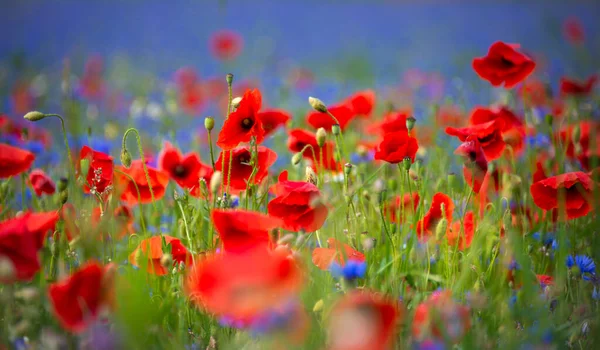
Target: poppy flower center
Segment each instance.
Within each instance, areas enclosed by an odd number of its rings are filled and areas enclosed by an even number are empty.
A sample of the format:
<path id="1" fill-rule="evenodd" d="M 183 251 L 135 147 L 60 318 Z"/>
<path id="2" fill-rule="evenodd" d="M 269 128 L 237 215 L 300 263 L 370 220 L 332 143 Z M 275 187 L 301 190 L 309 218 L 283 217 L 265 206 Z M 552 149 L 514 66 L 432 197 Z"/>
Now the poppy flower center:
<path id="1" fill-rule="evenodd" d="M 250 118 L 245 118 L 244 120 L 243 118 L 241 125 L 244 130 L 249 130 L 253 127 L 254 123 L 254 120 Z"/>
<path id="2" fill-rule="evenodd" d="M 516 65 L 511 61 L 503 57 L 501 59 L 502 64 L 507 68 L 511 68 L 512 67 Z"/>
<path id="3" fill-rule="evenodd" d="M 248 154 L 244 154 L 240 156 L 239 156 L 238 160 L 240 164 L 244 163 L 248 163 L 250 160 L 250 156 Z"/>
<path id="4" fill-rule="evenodd" d="M 183 177 L 187 174 L 187 170 L 183 165 L 179 164 L 174 169 L 174 174 L 179 177 Z"/>
<path id="5" fill-rule="evenodd" d="M 486 137 L 478 138 L 478 140 L 482 145 L 487 143 L 491 141 L 495 138 L 495 133 L 491 133 L 491 134 L 484 136 Z"/>

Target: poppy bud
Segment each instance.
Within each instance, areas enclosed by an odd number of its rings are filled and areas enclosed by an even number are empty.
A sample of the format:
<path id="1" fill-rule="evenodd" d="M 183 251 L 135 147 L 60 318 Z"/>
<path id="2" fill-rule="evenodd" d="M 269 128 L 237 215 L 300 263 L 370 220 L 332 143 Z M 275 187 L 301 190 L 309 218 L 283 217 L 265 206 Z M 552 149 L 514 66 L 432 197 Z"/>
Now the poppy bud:
<path id="1" fill-rule="evenodd" d="M 318 185 L 317 175 L 316 175 L 314 171 L 311 167 L 307 166 L 305 170 L 305 181 L 311 183 L 316 186 Z"/>
<path id="2" fill-rule="evenodd" d="M 16 270 L 15 269 L 14 265 L 10 259 L 3 256 L 0 256 L 0 281 L 6 281 L 11 280 L 14 278 Z"/>
<path id="3" fill-rule="evenodd" d="M 340 135 L 341 131 L 339 124 L 334 124 L 332 127 L 332 134 L 336 136 Z"/>
<path id="4" fill-rule="evenodd" d="M 60 203 L 63 204 L 65 204 L 68 200 L 68 191 L 61 191 L 59 194 Z"/>
<path id="5" fill-rule="evenodd" d="M 349 163 L 346 163 L 344 167 L 344 172 L 346 175 L 350 175 L 350 174 L 352 170 L 353 165 Z"/>
<path id="6" fill-rule="evenodd" d="M 233 79 L 233 74 L 229 73 L 226 76 L 226 81 L 229 86 L 231 86 Z"/>
<path id="7" fill-rule="evenodd" d="M 553 121 L 553 116 L 549 114 L 548 113 L 545 117 L 545 121 L 548 126 L 551 127 L 552 127 Z"/>
<path id="8" fill-rule="evenodd" d="M 448 227 L 448 221 L 444 218 L 442 218 L 438 223 L 435 231 L 436 239 L 441 239 L 445 234 Z"/>
<path id="9" fill-rule="evenodd" d="M 218 171 L 215 171 L 212 175 L 210 181 L 210 189 L 213 194 L 218 192 L 219 189 L 222 183 L 222 172 Z"/>
<path id="10" fill-rule="evenodd" d="M 309 97 L 308 101 L 312 108 L 317 111 L 322 113 L 326 113 L 328 110 L 325 104 L 319 99 L 313 97 Z"/>
<path id="11" fill-rule="evenodd" d="M 66 190 L 68 185 L 68 179 L 64 177 L 60 178 L 57 184 L 57 188 L 58 192 L 62 192 Z"/>
<path id="12" fill-rule="evenodd" d="M 129 168 L 130 167 L 132 162 L 131 155 L 126 148 L 123 148 L 120 156 L 121 162 L 125 168 Z"/>
<path id="13" fill-rule="evenodd" d="M 85 158 L 80 160 L 80 166 L 81 174 L 82 178 L 87 178 L 87 176 L 89 169 L 89 163 L 90 163 L 89 159 Z"/>
<path id="14" fill-rule="evenodd" d="M 410 157 L 405 157 L 403 160 L 403 165 L 405 170 L 408 171 L 410 170 L 412 163 Z"/>
<path id="15" fill-rule="evenodd" d="M 163 254 L 160 260 L 160 264 L 164 267 L 168 267 L 172 266 L 173 262 L 173 258 L 171 254 Z"/>
<path id="16" fill-rule="evenodd" d="M 323 300 L 321 299 L 317 301 L 313 307 L 313 312 L 318 312 L 322 311 L 324 304 Z"/>
<path id="17" fill-rule="evenodd" d="M 321 127 L 317 129 L 316 136 L 316 140 L 319 147 L 323 147 L 325 145 L 326 139 L 327 134 L 325 129 Z"/>
<path id="18" fill-rule="evenodd" d="M 413 129 L 416 121 L 417 120 L 413 117 L 411 116 L 406 119 L 406 126 L 409 132 Z"/>
<path id="19" fill-rule="evenodd" d="M 573 129 L 572 134 L 572 140 L 574 144 L 579 144 L 579 143 L 581 136 L 581 130 L 579 124 L 576 124 Z"/>
<path id="20" fill-rule="evenodd" d="M 214 119 L 211 117 L 206 117 L 204 121 L 204 125 L 206 130 L 210 132 L 214 127 Z"/>
<path id="21" fill-rule="evenodd" d="M 302 152 L 299 152 L 294 154 L 291 161 L 292 165 L 296 165 L 300 163 L 302 159 L 303 155 Z"/>
<path id="22" fill-rule="evenodd" d="M 33 122 L 38 121 L 45 118 L 46 116 L 46 115 L 40 112 L 36 111 L 30 111 L 32 112 L 28 112 L 24 117 L 24 119 L 28 120 Z"/>
<path id="23" fill-rule="evenodd" d="M 233 97 L 231 104 L 233 109 L 237 109 L 242 99 L 242 97 L 235 97 L 234 99 Z"/>

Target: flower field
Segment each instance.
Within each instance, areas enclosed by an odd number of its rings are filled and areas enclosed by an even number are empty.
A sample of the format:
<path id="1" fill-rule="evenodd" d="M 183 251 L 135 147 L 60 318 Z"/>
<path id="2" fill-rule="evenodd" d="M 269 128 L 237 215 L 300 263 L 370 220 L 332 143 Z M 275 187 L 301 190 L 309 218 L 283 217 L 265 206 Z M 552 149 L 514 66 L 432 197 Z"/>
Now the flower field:
<path id="1" fill-rule="evenodd" d="M 549 72 L 552 53 L 535 51 L 523 44 L 495 40 L 457 64 L 460 78 L 411 68 L 393 85 L 365 84 L 360 78 L 321 76 L 300 64 L 277 66 L 278 83 L 263 81 L 244 70 L 244 52 L 252 49 L 246 36 L 234 29 L 218 29 L 203 43 L 218 68 L 208 77 L 191 65 L 170 65 L 166 74 L 96 54 L 65 58 L 51 69 L 38 62 L 14 56 L 8 73 L 0 77 L 0 349 L 328 349 L 332 350 L 441 349 L 593 349 L 600 341 L 600 275 L 594 263 L 600 258 L 600 125 L 596 39 L 576 17 L 568 17 L 555 28 L 573 55 L 568 64 L 582 68 L 586 75 Z M 324 93 L 318 82 L 332 78 L 344 83 L 344 93 Z M 347 74 L 360 76 L 363 65 L 349 59 Z"/>

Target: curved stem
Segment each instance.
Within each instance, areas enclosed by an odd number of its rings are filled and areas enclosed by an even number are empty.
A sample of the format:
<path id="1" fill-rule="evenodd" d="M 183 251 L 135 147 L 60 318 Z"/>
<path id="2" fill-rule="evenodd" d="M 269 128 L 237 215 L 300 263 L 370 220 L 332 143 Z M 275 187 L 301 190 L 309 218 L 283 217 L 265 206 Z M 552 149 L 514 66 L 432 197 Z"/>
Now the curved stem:
<path id="1" fill-rule="evenodd" d="M 146 164 L 140 137 L 138 130 L 134 128 L 128 128 L 124 134 L 122 144 L 122 148 L 126 150 L 126 140 L 127 136 L 130 132 L 134 132 L 136 134 L 136 138 L 138 146 L 138 150 L 141 158 L 142 166 L 148 185 L 151 196 L 153 206 L 156 211 L 156 206 L 155 199 L 151 182 L 148 170 Z"/>
<path id="2" fill-rule="evenodd" d="M 65 145 L 67 149 L 68 158 L 70 163 L 70 167 L 72 171 L 72 174 L 75 174 L 75 170 L 74 163 L 72 156 L 71 151 L 68 140 L 64 121 L 63 117 L 57 114 L 45 114 L 46 117 L 55 117 L 59 119 L 60 119 L 63 136 Z"/>

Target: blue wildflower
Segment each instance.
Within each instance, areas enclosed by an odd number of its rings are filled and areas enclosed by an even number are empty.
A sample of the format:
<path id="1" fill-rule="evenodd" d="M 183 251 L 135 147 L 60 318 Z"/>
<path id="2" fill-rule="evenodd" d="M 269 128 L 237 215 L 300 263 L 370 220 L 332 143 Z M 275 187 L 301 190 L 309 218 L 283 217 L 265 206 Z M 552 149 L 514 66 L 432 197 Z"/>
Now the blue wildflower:
<path id="1" fill-rule="evenodd" d="M 364 163 L 368 163 L 372 161 L 374 158 L 374 153 L 372 152 L 356 152 L 358 153 L 353 153 L 351 156 L 351 163 L 356 164 Z"/>
<path id="2" fill-rule="evenodd" d="M 546 135 L 540 134 L 538 134 L 534 136 L 527 136 L 525 141 L 527 145 L 531 148 L 538 148 L 543 149 L 548 148 L 551 144 L 549 139 Z"/>
<path id="3" fill-rule="evenodd" d="M 414 344 L 413 348 L 417 350 L 442 350 L 446 349 L 445 344 L 442 342 L 435 340 L 429 339 L 418 343 L 414 343 Z"/>
<path id="4" fill-rule="evenodd" d="M 600 300 L 600 292 L 595 286 L 592 293 L 592 298 L 595 300 Z"/>
<path id="5" fill-rule="evenodd" d="M 567 259 L 566 264 L 569 269 L 576 265 L 582 275 L 584 280 L 590 280 L 589 274 L 595 274 L 595 264 L 593 260 L 589 257 L 585 255 L 578 255 L 573 258 L 573 256 L 568 256 Z"/>
<path id="6" fill-rule="evenodd" d="M 343 277 L 347 280 L 354 280 L 358 278 L 363 278 L 366 272 L 366 262 L 362 262 L 354 260 L 350 260 L 343 266 L 342 266 L 336 262 L 332 262 L 329 269 L 331 273 L 334 277 L 339 278 Z"/>

